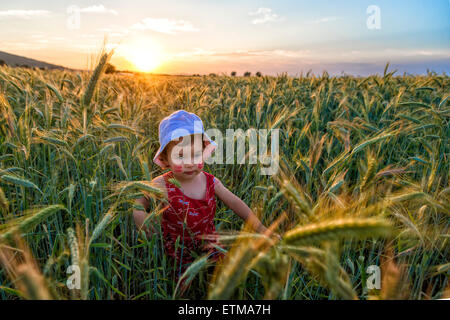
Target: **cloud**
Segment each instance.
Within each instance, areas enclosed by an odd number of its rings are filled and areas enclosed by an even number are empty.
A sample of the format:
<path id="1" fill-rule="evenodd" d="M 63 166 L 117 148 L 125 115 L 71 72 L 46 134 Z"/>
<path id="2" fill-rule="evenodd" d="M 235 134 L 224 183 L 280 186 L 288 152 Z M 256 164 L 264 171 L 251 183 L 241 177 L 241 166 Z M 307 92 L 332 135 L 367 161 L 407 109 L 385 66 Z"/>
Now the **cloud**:
<path id="1" fill-rule="evenodd" d="M 43 33 L 37 33 L 39 34 L 35 34 L 31 35 L 31 38 L 35 39 L 38 38 L 43 38 L 47 36 Z"/>
<path id="2" fill-rule="evenodd" d="M 261 7 L 262 8 L 258 8 L 258 10 L 254 12 L 250 12 L 249 15 L 256 17 L 252 21 L 253 24 L 260 24 L 270 22 L 281 21 L 285 19 L 272 12 L 272 9 L 268 8 L 265 8 Z"/>
<path id="3" fill-rule="evenodd" d="M 103 5 L 95 5 L 91 6 L 83 8 L 80 9 L 80 12 L 85 13 L 94 13 L 109 14 L 118 15 L 118 13 L 117 11 L 112 9 L 108 9 Z"/>
<path id="4" fill-rule="evenodd" d="M 189 21 L 181 20 L 176 20 L 164 18 L 143 18 L 140 22 L 135 24 L 131 26 L 131 29 L 144 30 L 150 30 L 162 33 L 171 34 L 175 34 L 181 32 L 189 32 L 198 31 Z"/>
<path id="5" fill-rule="evenodd" d="M 48 16 L 52 13 L 51 12 L 47 10 L 7 10 L 3 11 L 0 11 L 0 18 L 5 17 L 10 17 L 27 19 L 35 17 L 44 17 Z"/>
<path id="6" fill-rule="evenodd" d="M 83 38 L 99 38 L 99 35 L 97 34 L 81 34 L 80 36 Z"/>
<path id="7" fill-rule="evenodd" d="M 196 48 L 195 51 L 183 52 L 177 55 L 183 56 L 198 55 L 209 56 L 232 57 L 240 57 L 263 56 L 278 56 L 282 57 L 295 58 L 304 57 L 312 52 L 309 50 L 287 50 L 283 49 L 263 50 L 242 50 L 224 51 L 220 52 L 216 51 L 205 50 L 201 48 Z"/>
<path id="8" fill-rule="evenodd" d="M 414 58 L 421 58 L 425 57 L 434 58 L 445 58 L 450 59 L 450 52 L 445 50 L 433 50 L 413 49 L 409 49 L 409 50 L 390 48 L 386 48 L 381 52 L 386 56 L 390 56 L 390 55 L 394 56 Z"/>
<path id="9" fill-rule="evenodd" d="M 317 24 L 329 22 L 340 20 L 343 19 L 340 17 L 326 17 L 318 19 L 308 22 L 306 23 L 308 24 Z"/>
<path id="10" fill-rule="evenodd" d="M 315 53 L 308 50 L 287 50 L 283 49 L 265 50 L 241 50 L 219 51 L 215 51 L 205 50 L 201 48 L 197 48 L 193 51 L 187 51 L 171 54 L 167 54 L 172 61 L 199 61 L 210 62 L 214 61 L 223 63 L 234 62 L 238 63 L 242 62 L 254 64 L 277 63 L 283 63 L 297 61 L 309 62 L 315 55 Z"/>
<path id="11" fill-rule="evenodd" d="M 177 74 L 191 74 L 196 73 L 207 74 L 212 72 L 216 73 L 236 71 L 240 76 L 246 71 L 256 72 L 260 71 L 264 74 L 274 75 L 286 72 L 290 75 L 297 76 L 311 70 L 313 74 L 320 75 L 326 70 L 330 75 L 340 75 L 347 74 L 359 76 L 366 76 L 377 73 L 382 74 L 387 61 L 391 61 L 391 70 L 397 69 L 397 75 L 404 73 L 426 74 L 427 68 L 438 73 L 449 73 L 450 67 L 450 58 L 429 59 L 425 54 L 421 59 L 409 61 L 403 57 L 389 58 L 377 56 L 358 59 L 354 61 L 337 57 L 322 57 L 315 51 L 310 52 L 298 50 L 289 51 L 285 50 L 251 51 L 244 50 L 210 53 L 206 51 L 202 54 L 202 50 L 195 50 L 190 56 L 180 55 L 173 57 L 161 72 Z"/>
<path id="12" fill-rule="evenodd" d="M 429 66 L 433 69 L 440 72 L 447 70 L 450 66 L 450 54 L 444 50 L 432 50 L 415 49 L 411 50 L 387 49 L 383 51 L 361 50 L 353 50 L 347 51 L 335 50 L 331 52 L 311 49 L 297 50 L 282 48 L 277 48 L 266 50 L 244 50 L 211 51 L 200 47 L 192 51 L 186 51 L 168 55 L 171 62 L 169 69 L 176 73 L 178 72 L 197 73 L 202 72 L 207 73 L 228 70 L 234 70 L 240 72 L 249 71 L 260 71 L 273 74 L 286 71 L 293 72 L 307 71 L 311 69 L 319 74 L 325 69 L 331 74 L 339 75 L 342 71 L 357 75 L 367 75 L 382 71 L 387 61 L 391 61 L 391 66 L 403 64 L 398 69 L 400 74 L 404 71 L 420 73 L 420 70 L 426 70 L 425 66 Z M 411 68 L 407 69 L 409 64 Z"/>
<path id="13" fill-rule="evenodd" d="M 195 48 L 194 51 L 187 51 L 176 53 L 171 54 L 171 57 L 177 58 L 178 57 L 183 57 L 202 56 L 211 56 L 217 54 L 217 52 L 216 51 L 206 50 L 202 48 Z"/>

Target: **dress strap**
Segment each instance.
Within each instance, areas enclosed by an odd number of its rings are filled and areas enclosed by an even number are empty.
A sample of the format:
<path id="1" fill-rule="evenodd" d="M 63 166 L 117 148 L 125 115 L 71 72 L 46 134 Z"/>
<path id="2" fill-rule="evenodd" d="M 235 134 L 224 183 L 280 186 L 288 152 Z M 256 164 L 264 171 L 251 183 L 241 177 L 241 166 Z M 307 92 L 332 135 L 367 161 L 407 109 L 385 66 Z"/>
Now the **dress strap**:
<path id="1" fill-rule="evenodd" d="M 206 181 L 207 181 L 206 185 L 207 189 L 206 191 L 207 193 L 207 198 L 213 197 L 215 194 L 215 176 L 207 172 L 203 171 L 206 177 Z"/>

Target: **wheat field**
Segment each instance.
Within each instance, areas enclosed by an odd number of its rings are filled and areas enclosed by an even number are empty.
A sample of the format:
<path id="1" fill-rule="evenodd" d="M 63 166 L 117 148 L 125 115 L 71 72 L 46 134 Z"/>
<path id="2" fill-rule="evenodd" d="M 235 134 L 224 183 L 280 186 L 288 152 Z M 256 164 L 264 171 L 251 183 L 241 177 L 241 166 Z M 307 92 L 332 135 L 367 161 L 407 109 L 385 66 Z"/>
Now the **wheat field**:
<path id="1" fill-rule="evenodd" d="M 449 297 L 449 147 L 449 76 L 430 73 L 425 76 L 398 75 L 386 66 L 384 74 L 364 77 L 318 75 L 242 77 L 216 76 L 171 76 L 102 74 L 111 54 L 103 54 L 92 72 L 49 71 L 0 66 L 0 299 L 364 299 L 436 299 Z M 259 175 L 261 164 L 206 164 L 205 170 L 220 178 L 223 183 L 250 206 L 266 226 L 270 226 L 283 237 L 280 241 L 253 233 L 236 215 L 219 202 L 215 222 L 227 251 L 225 260 L 215 268 L 205 257 L 199 257 L 182 277 L 191 286 L 183 291 L 170 275 L 173 267 L 163 253 L 161 237 L 155 235 L 149 238 L 135 228 L 132 217 L 134 201 L 144 193 L 156 194 L 148 181 L 163 172 L 150 160 L 158 147 L 158 122 L 178 108 L 194 112 L 202 118 L 206 128 L 280 129 L 280 171 L 274 176 Z M 68 289 L 69 266 L 78 266 L 80 275 L 79 288 Z M 371 268 L 381 269 L 378 287 L 369 287 Z M 151 215 L 157 220 L 159 211 L 155 199 Z"/>

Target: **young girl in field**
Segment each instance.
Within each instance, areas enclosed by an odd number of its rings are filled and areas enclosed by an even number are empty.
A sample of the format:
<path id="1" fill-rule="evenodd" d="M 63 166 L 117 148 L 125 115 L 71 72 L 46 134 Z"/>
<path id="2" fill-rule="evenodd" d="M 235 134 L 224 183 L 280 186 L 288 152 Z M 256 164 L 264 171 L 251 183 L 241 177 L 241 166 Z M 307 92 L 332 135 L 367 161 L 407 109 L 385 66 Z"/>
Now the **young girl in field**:
<path id="1" fill-rule="evenodd" d="M 236 214 L 251 225 L 256 232 L 269 234 L 270 232 L 258 219 L 249 207 L 238 197 L 225 187 L 218 178 L 207 172 L 203 171 L 204 161 L 217 146 L 205 133 L 201 119 L 196 115 L 180 109 L 162 120 L 159 126 L 159 135 L 160 147 L 153 159 L 156 164 L 169 171 L 153 179 L 151 183 L 162 191 L 167 204 L 162 213 L 161 226 L 166 254 L 176 260 L 178 268 L 176 278 L 180 276 L 194 259 L 195 255 L 201 255 L 209 252 L 211 261 L 216 261 L 223 257 L 222 252 L 217 250 L 211 243 L 219 244 L 214 238 L 215 232 L 214 219 L 216 208 L 216 196 L 221 200 Z M 149 234 L 156 230 L 144 226 L 144 221 L 148 215 L 146 211 L 134 210 L 134 219 L 138 229 L 142 228 Z M 148 211 L 150 200 L 144 197 L 137 200 L 137 204 L 141 205 Z M 180 247 L 176 250 L 177 237 Z"/>

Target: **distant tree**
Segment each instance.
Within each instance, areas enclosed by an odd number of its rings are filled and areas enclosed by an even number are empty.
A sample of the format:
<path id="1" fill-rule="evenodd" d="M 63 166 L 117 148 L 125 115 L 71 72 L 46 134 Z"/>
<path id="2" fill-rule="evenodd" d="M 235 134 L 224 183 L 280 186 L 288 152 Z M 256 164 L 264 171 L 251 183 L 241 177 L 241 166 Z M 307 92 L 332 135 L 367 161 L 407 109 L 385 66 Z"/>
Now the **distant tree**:
<path id="1" fill-rule="evenodd" d="M 235 72 L 237 71 L 232 71 L 231 74 L 232 77 L 235 77 L 237 73 Z"/>
<path id="2" fill-rule="evenodd" d="M 0 60 L 0 66 L 2 66 L 6 65 L 6 62 L 4 60 Z"/>
<path id="3" fill-rule="evenodd" d="M 105 74 L 107 74 L 116 73 L 117 71 L 114 65 L 113 65 L 109 63 L 107 63 L 105 69 Z"/>
<path id="4" fill-rule="evenodd" d="M 251 76 L 251 72 L 247 71 L 244 73 L 244 77 L 248 77 Z"/>
<path id="5" fill-rule="evenodd" d="M 31 67 L 26 64 L 23 64 L 19 67 L 25 68 L 29 68 Z"/>
<path id="6" fill-rule="evenodd" d="M 218 76 L 214 73 L 210 73 L 209 76 L 214 77 Z"/>
<path id="7" fill-rule="evenodd" d="M 256 76 L 259 77 L 263 76 L 262 75 L 262 74 L 259 70 L 257 73 L 256 71 Z"/>

